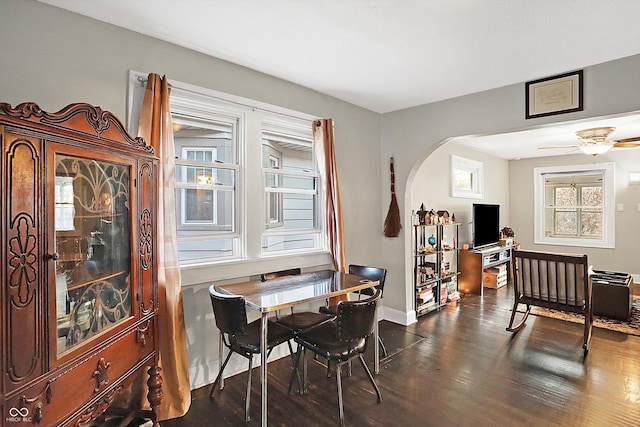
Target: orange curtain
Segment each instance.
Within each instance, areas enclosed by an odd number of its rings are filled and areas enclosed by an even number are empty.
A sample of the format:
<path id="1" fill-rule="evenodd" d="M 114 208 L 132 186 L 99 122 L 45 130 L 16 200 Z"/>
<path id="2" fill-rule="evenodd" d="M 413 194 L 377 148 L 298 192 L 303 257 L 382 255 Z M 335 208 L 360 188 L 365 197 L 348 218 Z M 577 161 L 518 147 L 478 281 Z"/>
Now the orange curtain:
<path id="1" fill-rule="evenodd" d="M 333 126 L 333 121 L 330 119 L 317 119 L 313 125 L 313 132 L 315 152 L 319 167 L 322 183 L 325 190 L 326 222 L 327 237 L 335 269 L 342 272 L 346 272 L 346 267 L 344 251 L 344 235 L 336 159 Z"/>
<path id="2" fill-rule="evenodd" d="M 191 402 L 186 337 L 176 234 L 175 201 L 174 184 L 175 164 L 173 132 L 169 102 L 170 86 L 166 78 L 155 74 L 149 74 L 145 95 L 140 114 L 138 134 L 151 144 L 160 160 L 158 175 L 159 188 L 157 214 L 158 279 L 159 295 L 159 330 L 160 364 L 163 370 L 163 396 L 159 410 L 159 420 L 183 416 L 188 410 Z"/>

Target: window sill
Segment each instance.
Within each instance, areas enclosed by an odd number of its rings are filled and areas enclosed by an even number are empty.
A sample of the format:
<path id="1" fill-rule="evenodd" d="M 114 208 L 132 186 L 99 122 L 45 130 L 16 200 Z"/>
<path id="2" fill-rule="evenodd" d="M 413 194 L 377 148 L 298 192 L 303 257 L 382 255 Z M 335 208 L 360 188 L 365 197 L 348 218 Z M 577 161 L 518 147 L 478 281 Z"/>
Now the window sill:
<path id="1" fill-rule="evenodd" d="M 584 239 L 556 238 L 548 238 L 544 239 L 536 239 L 533 243 L 543 245 L 568 246 L 574 247 L 593 248 L 598 248 L 615 249 L 615 243 L 608 241 Z"/>
<path id="2" fill-rule="evenodd" d="M 267 272 L 299 267 L 303 269 L 311 269 L 320 267 L 327 268 L 332 268 L 332 261 L 329 252 L 314 252 L 295 255 L 294 254 L 284 257 L 272 257 L 249 260 L 237 260 L 225 262 L 212 262 L 208 263 L 187 265 L 180 268 L 182 286 L 200 285 L 204 283 L 233 279 L 237 279 L 239 281 L 250 280 L 251 276 L 255 276 Z"/>

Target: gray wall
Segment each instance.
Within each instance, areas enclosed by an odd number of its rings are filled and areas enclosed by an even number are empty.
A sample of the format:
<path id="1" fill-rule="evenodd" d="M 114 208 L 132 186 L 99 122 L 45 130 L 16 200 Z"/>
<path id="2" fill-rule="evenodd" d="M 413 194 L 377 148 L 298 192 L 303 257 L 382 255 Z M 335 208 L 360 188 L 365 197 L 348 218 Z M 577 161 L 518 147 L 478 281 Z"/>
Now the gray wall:
<path id="1" fill-rule="evenodd" d="M 509 177 L 512 184 L 509 193 L 509 202 L 512 212 L 511 226 L 516 233 L 516 240 L 526 249 L 588 254 L 589 262 L 594 268 L 639 274 L 637 249 L 640 233 L 638 226 L 640 222 L 640 212 L 637 207 L 640 202 L 640 188 L 628 186 L 628 172 L 640 170 L 640 149 L 612 150 L 596 157 L 583 155 L 561 156 L 548 158 L 526 159 L 509 161 Z M 533 168 L 548 166 L 600 163 L 615 162 L 615 204 L 623 204 L 623 211 L 616 211 L 615 249 L 588 248 L 567 246 L 535 245 L 533 229 L 534 218 L 533 181 Z"/>
<path id="2" fill-rule="evenodd" d="M 640 170 L 640 149 L 614 150 L 595 157 L 579 154 L 575 155 L 515 160 L 508 161 L 456 145 L 455 141 L 450 141 L 433 152 L 418 168 L 411 190 L 411 198 L 415 201 L 412 209 L 416 210 L 423 201 L 428 209 L 445 209 L 456 214 L 456 218 L 460 223 L 460 245 L 470 243 L 471 235 L 471 205 L 475 202 L 501 204 L 501 226 L 509 225 L 516 234 L 515 240 L 525 249 L 571 253 L 584 253 L 588 255 L 590 263 L 596 268 L 640 274 L 635 250 L 640 236 L 638 225 L 640 218 L 640 186 L 629 186 L 628 179 L 629 172 Z M 592 164 L 615 162 L 615 203 L 623 205 L 623 211 L 616 211 L 616 242 L 615 249 L 606 249 L 551 245 L 534 245 L 534 202 L 533 169 L 537 167 Z M 450 197 L 449 165 L 451 154 L 483 162 L 485 176 L 484 197 L 483 201 Z"/>
<path id="3" fill-rule="evenodd" d="M 456 136 L 503 132 L 546 123 L 640 110 L 640 55 L 585 68 L 585 111 L 529 120 L 524 120 L 524 84 L 518 84 L 391 113 L 380 115 L 304 88 L 239 66 L 30 0 L 3 0 L 0 16 L 0 50 L 3 60 L 0 101 L 14 104 L 33 100 L 46 110 L 55 111 L 72 102 L 86 102 L 100 106 L 125 120 L 127 73 L 129 69 L 166 74 L 169 78 L 300 111 L 320 117 L 330 117 L 336 121 L 336 146 L 344 215 L 346 256 L 347 262 L 385 266 L 389 270 L 383 302 L 385 317 L 403 323 L 413 322 L 410 213 L 424 200 L 414 200 L 414 187 L 421 165 L 436 148 Z M 211 334 L 214 327 L 206 295 L 206 283 L 199 283 L 201 275 L 192 271 L 183 273 L 193 285 L 185 288 L 184 295 L 192 379 L 194 385 L 208 382 L 217 368 L 217 354 Z M 382 237 L 383 220 L 390 202 L 389 159 L 395 157 L 397 194 L 404 228 L 399 238 Z M 224 267 L 239 272 L 237 280 L 267 266 L 259 263 Z M 448 163 L 430 167 L 432 173 L 448 175 Z M 518 214 L 512 201 L 510 215 L 513 228 L 520 229 L 514 218 Z M 303 258 L 288 261 L 310 267 Z M 434 204 L 446 204 L 446 200 L 434 200 Z M 620 251 L 623 258 L 633 251 Z M 637 227 L 629 231 L 638 234 Z"/>
<path id="4" fill-rule="evenodd" d="M 585 110 L 579 112 L 526 120 L 524 108 L 524 83 L 499 88 L 443 101 L 385 114 L 382 118 L 381 141 L 382 150 L 381 169 L 386 170 L 389 156 L 394 156 L 396 169 L 396 191 L 404 225 L 410 223 L 411 210 L 416 208 L 424 200 L 414 200 L 415 186 L 420 185 L 415 178 L 427 157 L 438 147 L 457 137 L 489 134 L 520 130 L 543 124 L 630 112 L 640 110 L 640 54 L 631 57 L 584 68 L 585 84 Z M 385 316 L 400 322 L 409 322 L 413 320 L 410 312 L 413 304 L 411 253 L 411 227 L 405 226 L 400 239 L 382 238 L 382 247 L 390 277 L 385 288 Z M 510 222 L 520 235 L 519 224 L 514 218 L 523 212 L 514 210 L 515 201 L 510 203 Z M 384 200 L 389 183 L 388 174 L 382 174 L 383 201 L 381 209 L 385 213 L 388 205 Z M 614 255 L 607 255 L 608 261 L 621 257 L 633 257 L 633 250 L 616 250 Z M 448 163 L 434 166 L 433 172 L 448 174 Z M 637 227 L 632 227 L 627 230 L 637 241 L 640 236 Z M 510 194 L 520 191 L 511 178 Z M 571 70 L 557 70 L 558 74 Z M 618 229 L 617 236 L 624 232 Z"/>
<path id="5" fill-rule="evenodd" d="M 456 222 L 460 222 L 458 247 L 472 242 L 472 203 L 488 203 L 500 205 L 500 227 L 509 225 L 509 161 L 456 145 L 453 140 L 440 147 L 431 154 L 417 170 L 411 191 L 411 198 L 414 202 L 411 209 L 417 211 L 423 202 L 428 210 L 447 210 L 450 214 L 455 214 Z M 454 155 L 483 163 L 484 190 L 482 199 L 460 198 L 451 197 L 450 172 L 451 159 L 451 155 Z"/>
<path id="6" fill-rule="evenodd" d="M 0 82 L 1 101 L 13 104 L 28 101 L 36 102 L 45 110 L 56 111 L 73 102 L 89 102 L 112 112 L 125 121 L 127 74 L 129 69 L 166 74 L 169 78 L 288 108 L 321 117 L 329 117 L 335 120 L 338 169 L 343 194 L 347 262 L 380 264 L 379 247 L 383 218 L 378 208 L 382 203 L 378 184 L 381 180 L 379 139 L 380 131 L 380 115 L 308 89 L 208 56 L 31 0 L 4 0 L 0 17 L 0 52 L 3 58 L 2 78 Z M 358 159 L 358 167 L 353 167 L 353 159 Z"/>
<path id="7" fill-rule="evenodd" d="M 383 217 L 379 207 L 382 203 L 379 185 L 381 181 L 379 134 L 380 130 L 380 115 L 308 89 L 205 55 L 31 0 L 2 0 L 0 15 L 0 54 L 3 59 L 0 83 L 0 101 L 14 105 L 29 101 L 35 102 L 48 111 L 57 111 L 72 102 L 87 102 L 112 112 L 125 122 L 128 69 L 165 74 L 172 79 L 264 102 L 336 121 L 336 147 L 344 213 L 346 257 L 348 263 L 385 265 L 379 249 L 382 233 Z M 213 381 L 217 367 L 217 342 L 211 309 L 207 294 L 207 276 L 190 269 L 182 274 L 191 285 L 184 288 L 184 299 L 193 386 Z M 238 277 L 227 281 L 244 280 L 251 274 L 299 265 L 308 268 L 320 268 L 306 257 L 218 267 L 228 275 L 228 271 L 238 271 Z M 241 360 L 241 368 L 247 368 Z"/>

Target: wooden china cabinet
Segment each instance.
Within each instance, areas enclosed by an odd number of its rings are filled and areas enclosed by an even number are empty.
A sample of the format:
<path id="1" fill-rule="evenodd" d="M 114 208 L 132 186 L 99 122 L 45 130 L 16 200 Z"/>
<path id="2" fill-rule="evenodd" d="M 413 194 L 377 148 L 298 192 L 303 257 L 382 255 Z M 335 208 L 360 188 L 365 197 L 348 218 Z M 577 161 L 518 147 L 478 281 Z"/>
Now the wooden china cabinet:
<path id="1" fill-rule="evenodd" d="M 158 309 L 155 208 L 157 189 L 157 161 L 152 147 L 142 139 L 129 136 L 120 121 L 109 112 L 87 104 L 73 104 L 56 113 L 47 113 L 31 102 L 14 107 L 0 102 L 0 142 L 3 150 L 0 165 L 1 212 L 0 235 L 1 248 L 0 327 L 2 338 L 0 350 L 0 425 L 87 426 L 99 421 L 137 376 L 148 372 L 148 398 L 152 411 L 146 414 L 158 425 L 156 411 L 162 396 L 162 380 L 158 363 L 157 315 Z"/>

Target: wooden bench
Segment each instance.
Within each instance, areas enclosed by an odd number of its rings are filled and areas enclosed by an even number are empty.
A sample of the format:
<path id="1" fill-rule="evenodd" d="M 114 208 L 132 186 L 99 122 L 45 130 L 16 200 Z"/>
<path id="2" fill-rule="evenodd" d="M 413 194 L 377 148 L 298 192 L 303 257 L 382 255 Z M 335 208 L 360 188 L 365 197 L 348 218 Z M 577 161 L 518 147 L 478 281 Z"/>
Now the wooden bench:
<path id="1" fill-rule="evenodd" d="M 592 295 L 592 284 L 586 255 L 563 254 L 522 250 L 515 250 L 513 253 L 514 273 L 514 291 L 515 299 L 510 321 L 507 331 L 516 333 L 522 328 L 530 312 L 531 306 L 537 306 L 566 312 L 579 313 L 585 315 L 583 348 L 585 353 L 589 350 L 593 322 Z M 526 304 L 526 309 L 520 322 L 514 326 L 518 304 Z"/>

